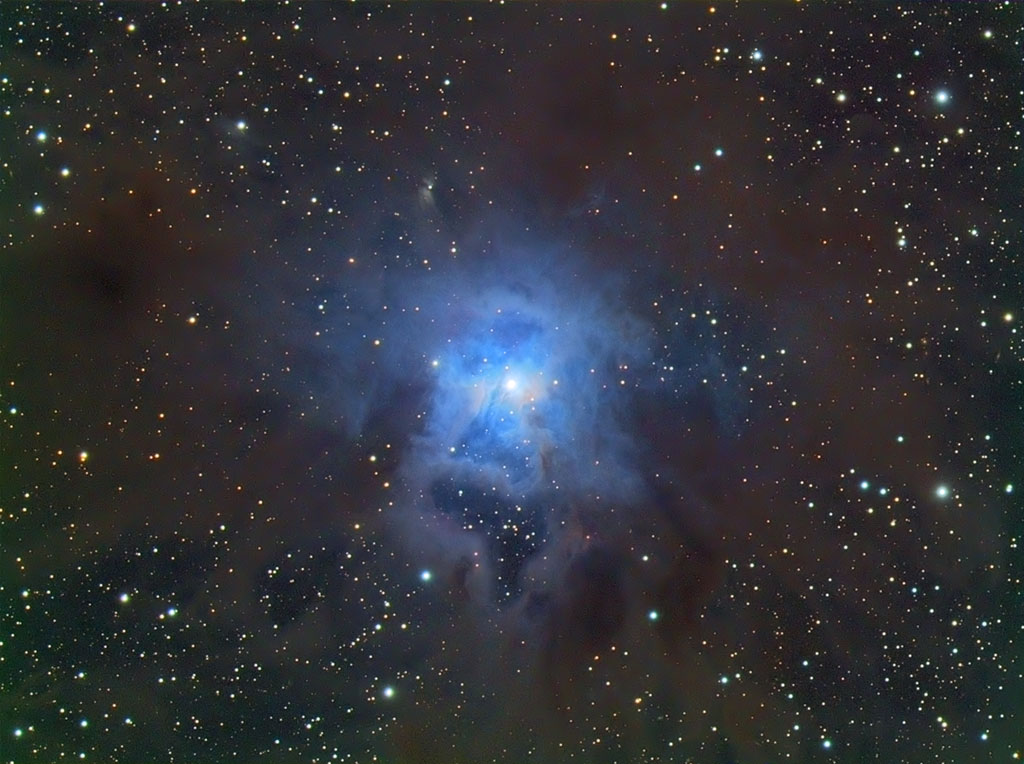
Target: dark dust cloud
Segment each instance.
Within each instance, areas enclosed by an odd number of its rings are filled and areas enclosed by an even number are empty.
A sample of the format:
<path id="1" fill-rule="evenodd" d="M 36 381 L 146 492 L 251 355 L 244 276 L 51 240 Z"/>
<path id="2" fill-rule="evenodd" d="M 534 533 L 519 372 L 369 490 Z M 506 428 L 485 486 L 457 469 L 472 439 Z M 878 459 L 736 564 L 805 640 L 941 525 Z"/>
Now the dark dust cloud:
<path id="1" fill-rule="evenodd" d="M 0 751 L 3 761 L 467 763 L 1011 762 L 1024 754 L 1021 443 L 1024 432 L 1020 162 L 1022 10 L 1013 3 L 246 4 L 5 4 L 0 25 L 2 492 Z"/>

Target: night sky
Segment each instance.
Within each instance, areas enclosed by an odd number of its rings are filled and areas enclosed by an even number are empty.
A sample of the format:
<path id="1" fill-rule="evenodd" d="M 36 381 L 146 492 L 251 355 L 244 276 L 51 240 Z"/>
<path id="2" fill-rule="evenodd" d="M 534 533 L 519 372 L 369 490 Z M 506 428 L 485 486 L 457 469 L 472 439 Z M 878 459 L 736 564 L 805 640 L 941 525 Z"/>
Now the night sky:
<path id="1" fill-rule="evenodd" d="M 1024 10 L 1014 3 L 341 4 L 4 3 L 0 11 L 0 749 L 3 762 L 355 762 L 359 764 L 762 764 L 768 762 L 1010 762 L 1024 756 L 1024 287 L 1021 151 Z"/>

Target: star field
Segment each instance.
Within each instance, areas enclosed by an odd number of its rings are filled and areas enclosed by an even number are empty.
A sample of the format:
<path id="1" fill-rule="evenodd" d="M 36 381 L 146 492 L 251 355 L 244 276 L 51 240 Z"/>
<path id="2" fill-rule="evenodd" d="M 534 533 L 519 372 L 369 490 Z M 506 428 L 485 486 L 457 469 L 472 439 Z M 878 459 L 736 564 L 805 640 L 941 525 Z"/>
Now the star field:
<path id="1" fill-rule="evenodd" d="M 1021 441 L 1024 435 L 1020 162 L 1024 17 L 1017 3 L 797 3 L 294 3 L 6 4 L 0 17 L 0 458 L 0 756 L 4 761 L 474 763 L 1014 762 L 1024 756 L 1024 590 Z"/>

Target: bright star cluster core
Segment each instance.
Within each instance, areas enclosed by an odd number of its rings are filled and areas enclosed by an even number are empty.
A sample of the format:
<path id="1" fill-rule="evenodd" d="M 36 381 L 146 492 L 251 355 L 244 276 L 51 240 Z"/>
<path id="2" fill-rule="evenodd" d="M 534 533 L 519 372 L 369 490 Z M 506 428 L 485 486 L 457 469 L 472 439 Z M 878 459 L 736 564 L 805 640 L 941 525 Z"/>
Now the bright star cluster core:
<path id="1" fill-rule="evenodd" d="M 1021 141 L 1023 5 L 1014 2 L 197 3 L 5 3 L 0 14 L 0 562 L 0 760 L 12 762 L 295 762 L 367 764 L 761 764 L 765 762 L 1014 762 L 1024 757 L 1024 515 L 1021 504 L 1024 385 Z"/>

